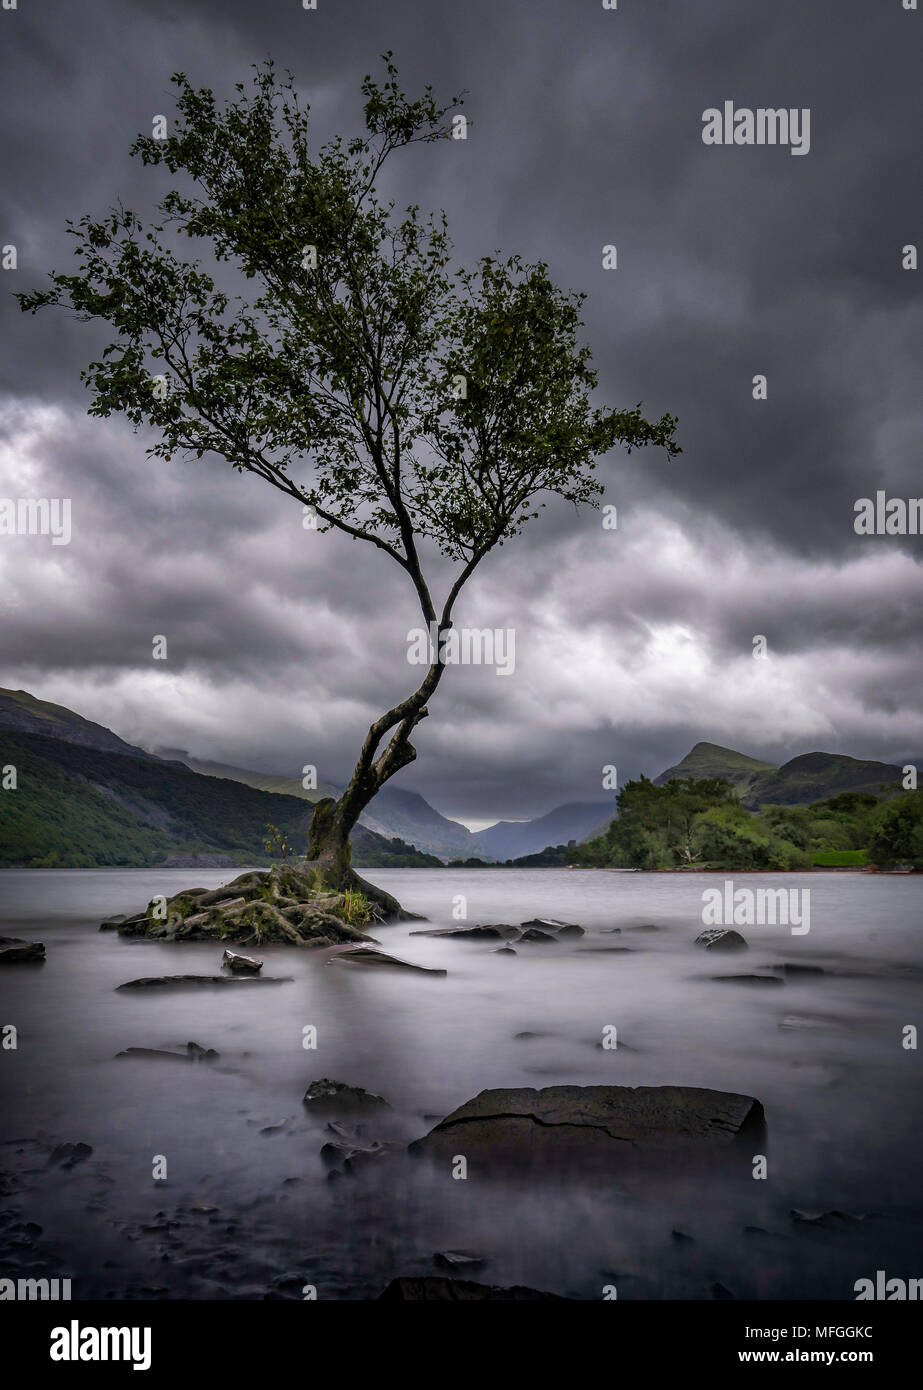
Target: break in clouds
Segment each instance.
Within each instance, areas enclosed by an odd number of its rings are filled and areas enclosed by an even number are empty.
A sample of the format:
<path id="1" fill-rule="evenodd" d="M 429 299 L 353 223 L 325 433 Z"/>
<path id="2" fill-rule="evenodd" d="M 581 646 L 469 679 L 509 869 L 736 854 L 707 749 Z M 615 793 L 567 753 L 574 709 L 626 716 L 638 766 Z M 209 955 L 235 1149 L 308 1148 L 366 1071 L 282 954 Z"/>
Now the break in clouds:
<path id="1" fill-rule="evenodd" d="M 553 504 L 519 541 L 494 554 L 465 592 L 458 623 L 515 632 L 515 671 L 502 680 L 487 666 L 450 669 L 415 740 L 420 759 L 399 777 L 449 814 L 472 818 L 534 815 L 564 801 L 597 797 L 604 763 L 655 776 L 703 738 L 776 761 L 816 747 L 903 763 L 923 752 L 919 686 L 919 535 L 856 534 L 856 500 L 918 497 L 920 282 L 902 252 L 923 237 L 914 147 L 920 122 L 920 84 L 907 79 L 923 17 L 893 4 L 817 0 L 808 26 L 800 0 L 742 7 L 727 0 L 619 6 L 435 4 L 424 29 L 412 4 L 260 8 L 241 3 L 50 3 L 2 14 L 4 82 L 18 125 L 3 143 L 0 243 L 17 245 L 16 268 L 0 273 L 5 367 L 0 382 L 0 498 L 70 498 L 70 544 L 31 534 L 0 538 L 0 682 L 66 704 L 136 743 L 189 749 L 196 756 L 293 775 L 308 761 L 333 780 L 347 774 L 367 723 L 415 683 L 406 634 L 421 621 L 407 578 L 371 548 L 304 529 L 299 505 L 216 462 L 147 461 L 146 438 L 117 421 L 89 420 L 78 371 L 103 345 L 95 330 L 56 315 L 22 319 L 11 296 L 71 267 L 64 218 L 100 212 L 118 197 L 145 217 L 163 186 L 126 154 L 135 134 L 171 108 L 168 76 L 178 68 L 222 96 L 268 53 L 291 67 L 325 137 L 360 125 L 359 81 L 391 47 L 409 89 L 467 90 L 468 140 L 403 153 L 391 190 L 398 202 L 445 207 L 462 262 L 495 249 L 547 260 L 556 282 L 587 291 L 586 332 L 600 375 L 600 401 L 679 416 L 680 458 L 613 453 L 600 464 L 604 503 L 617 508 L 618 529 L 604 529 L 601 513 Z M 703 112 L 797 112 L 788 147 L 703 140 Z M 153 635 L 168 635 L 169 661 L 152 661 Z M 752 659 L 754 636 L 767 638 L 768 660 Z M 617 269 L 604 269 L 603 247 L 617 247 Z M 134 38 L 128 56 L 119 35 L 128 19 Z"/>

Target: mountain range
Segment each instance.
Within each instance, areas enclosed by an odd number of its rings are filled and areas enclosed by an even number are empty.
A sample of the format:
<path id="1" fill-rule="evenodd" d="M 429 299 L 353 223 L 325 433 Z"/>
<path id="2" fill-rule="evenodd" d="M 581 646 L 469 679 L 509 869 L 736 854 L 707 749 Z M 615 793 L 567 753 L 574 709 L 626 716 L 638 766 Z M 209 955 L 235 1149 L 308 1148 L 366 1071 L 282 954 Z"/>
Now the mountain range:
<path id="1" fill-rule="evenodd" d="M 742 804 L 748 809 L 755 810 L 766 804 L 800 806 L 848 792 L 880 795 L 883 788 L 901 784 L 903 773 L 902 767 L 876 761 L 857 759 L 846 755 L 815 752 L 800 755 L 779 766 L 757 760 L 735 751 L 711 743 L 699 742 L 681 762 L 654 779 L 655 785 L 663 785 L 676 778 L 724 777 L 735 785 Z"/>
<path id="2" fill-rule="evenodd" d="M 180 749 L 144 750 L 65 707 L 39 700 L 28 692 L 0 689 L 0 770 L 16 767 L 16 790 L 0 790 L 0 865 L 24 864 L 66 866 L 267 862 L 267 823 L 276 827 L 300 853 L 304 851 L 313 803 L 342 789 L 328 781 L 306 790 L 301 780 L 200 760 Z M 615 813 L 614 801 L 568 802 L 526 822 L 501 821 L 476 833 L 442 815 L 416 792 L 386 786 L 362 818 L 352 838 L 356 865 L 433 866 L 448 859 L 513 860 L 602 833 Z M 780 766 L 710 743 L 700 742 L 678 763 L 653 780 L 659 786 L 677 777 L 727 777 L 750 810 L 762 804 L 802 805 L 850 790 L 877 794 L 902 779 L 901 767 L 819 751 L 801 755 Z"/>
<path id="3" fill-rule="evenodd" d="M 489 827 L 473 833 L 472 839 L 483 853 L 497 860 L 512 859 L 529 855 L 547 847 L 583 839 L 597 827 L 607 804 L 611 807 L 610 816 L 615 810 L 613 801 L 600 801 L 566 803 L 541 816 L 525 822 L 500 821 Z"/>

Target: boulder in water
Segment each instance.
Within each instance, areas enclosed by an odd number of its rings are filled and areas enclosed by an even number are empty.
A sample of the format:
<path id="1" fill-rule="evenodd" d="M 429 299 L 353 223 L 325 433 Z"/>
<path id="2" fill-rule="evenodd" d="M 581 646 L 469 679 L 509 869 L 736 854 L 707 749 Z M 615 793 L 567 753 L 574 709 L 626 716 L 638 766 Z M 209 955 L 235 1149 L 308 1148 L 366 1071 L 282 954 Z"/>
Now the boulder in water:
<path id="1" fill-rule="evenodd" d="M 714 1155 L 734 1147 L 739 1139 L 755 1140 L 765 1132 L 762 1105 L 751 1096 L 683 1086 L 640 1087 L 560 1085 L 537 1090 L 525 1088 L 485 1090 L 441 1121 L 428 1135 L 410 1145 L 410 1153 L 450 1159 L 461 1152 L 473 1163 L 502 1166 L 532 1164 L 554 1172 L 587 1161 L 609 1167 L 642 1159 L 646 1163 L 656 1152 Z"/>
<path id="2" fill-rule="evenodd" d="M 303 1103 L 311 1111 L 317 1113 L 341 1113 L 378 1107 L 390 1108 L 384 1098 L 361 1087 L 357 1087 L 323 1077 L 311 1083 L 304 1094 Z"/>
<path id="3" fill-rule="evenodd" d="M 330 964 L 339 963 L 380 967 L 391 967 L 443 976 L 448 972 L 444 969 L 426 967 L 391 956 L 381 951 L 363 947 L 358 947 L 340 953 L 331 960 Z"/>
<path id="4" fill-rule="evenodd" d="M 0 937 L 0 964 L 38 963 L 45 960 L 45 948 L 43 943 L 26 941 L 16 938 Z"/>
<path id="5" fill-rule="evenodd" d="M 699 934 L 695 939 L 694 944 L 704 946 L 707 950 L 728 951 L 748 949 L 748 944 L 743 936 L 733 929 L 721 928 L 708 928 Z"/>
<path id="6" fill-rule="evenodd" d="M 223 964 L 231 970 L 237 973 L 255 974 L 262 969 L 263 961 L 225 948 L 223 956 Z"/>

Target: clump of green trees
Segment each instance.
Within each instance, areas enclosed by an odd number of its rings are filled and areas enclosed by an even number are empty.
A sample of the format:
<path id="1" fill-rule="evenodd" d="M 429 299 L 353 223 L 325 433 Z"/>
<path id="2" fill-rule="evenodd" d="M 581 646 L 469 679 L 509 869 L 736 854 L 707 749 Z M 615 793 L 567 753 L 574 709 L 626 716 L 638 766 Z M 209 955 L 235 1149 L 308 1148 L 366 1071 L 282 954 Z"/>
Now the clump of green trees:
<path id="1" fill-rule="evenodd" d="M 602 835 L 565 851 L 568 864 L 646 869 L 705 868 L 736 870 L 791 870 L 867 864 L 907 864 L 923 869 L 923 795 L 918 791 L 899 793 L 882 800 L 870 794 L 849 792 L 803 807 L 764 805 L 752 812 L 739 803 L 733 784 L 724 778 L 675 779 L 659 787 L 644 776 L 623 786 L 617 798 L 617 815 Z"/>

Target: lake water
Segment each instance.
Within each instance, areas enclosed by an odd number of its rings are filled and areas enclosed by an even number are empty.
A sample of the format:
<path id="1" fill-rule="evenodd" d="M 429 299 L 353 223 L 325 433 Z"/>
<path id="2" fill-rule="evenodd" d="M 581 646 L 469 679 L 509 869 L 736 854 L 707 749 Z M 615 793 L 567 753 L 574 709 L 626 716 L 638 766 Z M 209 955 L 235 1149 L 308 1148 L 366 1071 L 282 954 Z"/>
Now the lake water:
<path id="1" fill-rule="evenodd" d="M 307 1284 L 322 1298 L 373 1299 L 396 1275 L 438 1273 L 433 1253 L 459 1247 L 485 1254 L 489 1263 L 470 1277 L 593 1299 L 614 1283 L 620 1298 L 711 1298 L 718 1283 L 739 1298 L 853 1298 L 854 1282 L 884 1268 L 889 1277 L 920 1278 L 920 1053 L 903 1047 L 903 1028 L 921 1022 L 920 878 L 839 873 L 783 876 L 770 884 L 811 890 L 810 932 L 795 936 L 785 927 L 747 926 L 748 954 L 715 956 L 692 944 L 702 925 L 702 893 L 725 876 L 483 869 L 364 871 L 427 921 L 378 927 L 373 934 L 390 953 L 449 972 L 443 977 L 329 964 L 335 952 L 262 947 L 263 975 L 291 976 L 289 985 L 116 993 L 116 986 L 139 976 L 218 972 L 219 947 L 130 941 L 97 930 L 100 919 L 195 884 L 215 888 L 239 870 L 11 870 L 0 872 L 0 934 L 44 940 L 46 963 L 0 970 L 0 1023 L 18 1029 L 18 1048 L 0 1051 L 0 1276 L 71 1277 L 73 1297 L 300 1298 Z M 384 1095 L 392 1111 L 367 1121 L 367 1135 L 409 1142 L 484 1088 L 565 1084 L 686 1085 L 747 1093 L 766 1108 L 768 1177 L 695 1176 L 682 1170 L 640 1192 L 620 1182 L 489 1180 L 472 1171 L 465 1182 L 402 1153 L 332 1181 L 318 1151 L 331 1134 L 301 1104 L 305 1088 L 324 1076 Z M 498 956 L 495 943 L 411 936 L 422 928 L 522 921 L 537 915 L 578 922 L 586 936 Z M 221 1054 L 211 1065 L 114 1058 L 123 1048 L 180 1048 L 190 1039 Z M 761 973 L 787 962 L 824 968 L 766 988 L 715 980 L 716 974 Z M 50 1148 L 62 1142 L 89 1144 L 93 1155 L 69 1169 L 48 1163 Z M 845 1213 L 820 1227 L 794 1220 L 791 1211 Z M 737 886 L 767 887 L 766 876 L 737 875 Z M 618 1049 L 598 1046 L 610 1025 L 618 1028 Z M 317 1029 L 317 1050 L 303 1048 L 305 1027 Z M 166 1180 L 151 1177 L 156 1157 L 166 1160 Z"/>

